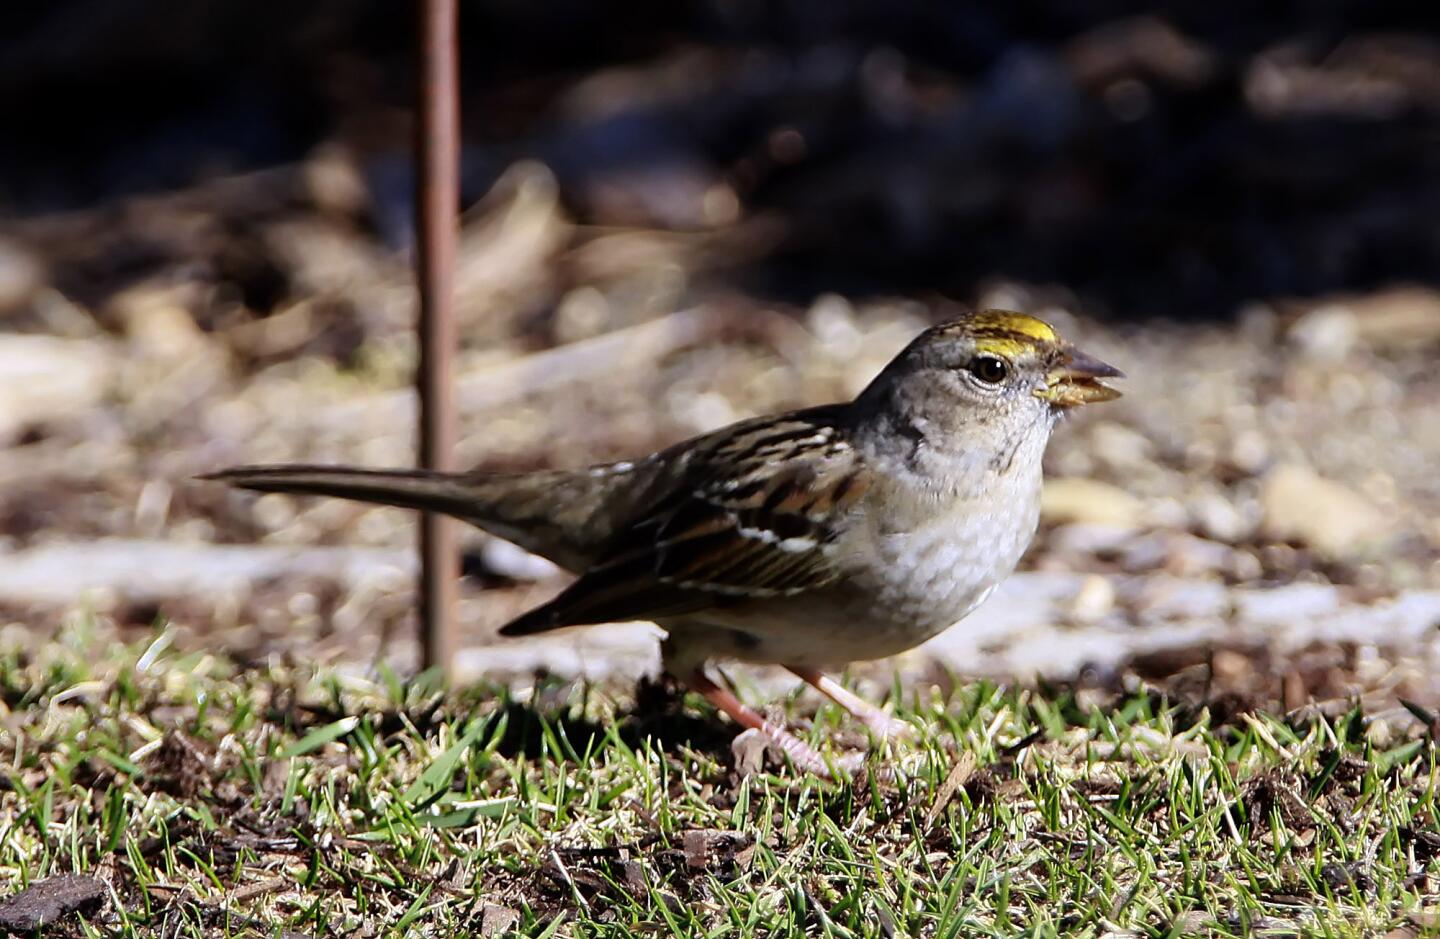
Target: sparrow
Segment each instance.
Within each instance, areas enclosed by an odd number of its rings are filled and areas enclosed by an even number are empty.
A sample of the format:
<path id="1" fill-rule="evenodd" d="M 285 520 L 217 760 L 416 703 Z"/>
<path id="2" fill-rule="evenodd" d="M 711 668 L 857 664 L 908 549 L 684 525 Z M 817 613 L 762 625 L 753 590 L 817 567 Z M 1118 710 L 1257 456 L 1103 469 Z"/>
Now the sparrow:
<path id="1" fill-rule="evenodd" d="M 759 730 L 803 769 L 827 775 L 830 767 L 814 748 L 743 703 L 709 673 L 709 663 L 725 659 L 782 666 L 838 704 L 882 738 L 907 727 L 826 675 L 824 670 L 903 653 L 965 619 L 1013 571 L 1033 538 L 1039 521 L 1043 454 L 1056 424 L 1070 409 L 1119 397 L 1102 379 L 1124 377 L 1119 370 L 1071 346 L 1047 322 L 1021 312 L 988 309 L 928 328 L 911 341 L 854 400 L 737 422 L 639 458 L 570 469 L 517 473 L 457 472 L 304 465 L 241 466 L 201 477 L 256 491 L 320 495 L 449 514 L 554 562 L 577 576 L 559 595 L 500 628 L 503 636 L 525 636 L 619 621 L 650 620 L 667 632 L 661 646 L 663 668 L 742 726 Z"/>

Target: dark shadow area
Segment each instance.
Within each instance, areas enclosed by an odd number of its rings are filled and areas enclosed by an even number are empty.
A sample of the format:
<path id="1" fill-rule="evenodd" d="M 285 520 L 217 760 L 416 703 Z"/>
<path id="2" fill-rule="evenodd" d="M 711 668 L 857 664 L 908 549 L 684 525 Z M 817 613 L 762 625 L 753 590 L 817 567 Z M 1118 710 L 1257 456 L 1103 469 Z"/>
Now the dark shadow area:
<path id="1" fill-rule="evenodd" d="M 657 679 L 643 678 L 634 687 L 634 706 L 619 716 L 619 738 L 631 749 L 649 744 L 666 753 L 677 753 L 683 748 L 709 753 L 726 766 L 731 760 L 730 745 L 739 729 L 715 715 L 686 709 L 684 688 L 666 675 Z M 585 717 L 572 708 L 550 700 L 517 702 L 503 689 L 481 685 L 466 691 L 465 697 L 494 727 L 502 720 L 506 726 L 495 751 L 506 758 L 556 756 L 550 737 L 579 756 L 603 745 L 609 727 Z M 297 703 L 294 688 L 278 687 L 267 718 L 301 735 L 353 715 L 345 709 L 316 703 Z M 374 729 L 381 738 L 413 731 L 428 735 L 440 724 L 452 722 L 456 716 L 443 698 L 436 696 L 423 705 L 375 713 Z M 552 683 L 554 688 L 565 690 L 568 686 Z"/>
<path id="2" fill-rule="evenodd" d="M 629 748 L 639 748 L 649 744 L 666 753 L 677 753 L 682 747 L 711 754 L 725 766 L 731 762 L 730 745 L 738 730 L 715 715 L 706 716 L 684 709 L 684 689 L 666 675 L 659 679 L 643 678 L 635 687 L 635 708 L 620 718 L 619 737 Z M 602 745 L 607 732 L 606 726 L 568 712 L 554 711 L 512 701 L 505 704 L 506 731 L 497 751 L 508 757 L 526 756 L 539 757 L 547 752 L 546 727 L 579 755 Z"/>
<path id="3" fill-rule="evenodd" d="M 967 298 L 999 276 L 1064 288 L 1094 312 L 1153 317 L 1225 316 L 1253 297 L 1308 295 L 1440 278 L 1440 46 L 1433 10 L 1411 3 L 1138 4 L 1115 2 L 982 4 L 863 0 L 763 2 L 514 4 L 464 2 L 465 200 L 476 200 L 514 160 L 538 157 L 555 171 L 567 204 L 583 223 L 701 231 L 765 220 L 767 234 L 723 273 L 727 285 L 802 302 L 826 289 L 850 293 L 936 290 Z M 391 247 L 409 244 L 410 7 L 378 0 L 320 0 L 304 4 L 223 0 L 177 6 L 146 0 L 61 0 L 50 4 L 9 4 L 0 15 L 0 211 L 27 216 L 73 210 L 299 160 L 323 146 L 341 147 L 358 162 L 368 193 L 364 224 Z M 262 257 L 250 256 L 242 225 L 220 253 L 248 305 L 264 307 L 287 289 Z M 144 266 L 145 245 L 129 244 L 127 263 Z"/>

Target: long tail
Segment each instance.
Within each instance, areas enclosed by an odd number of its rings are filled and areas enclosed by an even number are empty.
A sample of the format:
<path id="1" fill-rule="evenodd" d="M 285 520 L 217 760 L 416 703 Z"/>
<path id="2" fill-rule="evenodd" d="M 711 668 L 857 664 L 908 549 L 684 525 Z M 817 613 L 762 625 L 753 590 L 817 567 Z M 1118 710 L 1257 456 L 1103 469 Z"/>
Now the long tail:
<path id="1" fill-rule="evenodd" d="M 370 469 L 296 464 L 236 467 L 198 477 L 252 490 L 337 497 L 377 504 L 449 514 L 578 573 L 588 567 L 601 547 L 613 536 L 616 519 L 605 511 L 607 489 L 618 477 L 552 469 L 518 474 L 448 473 L 407 469 Z"/>
<path id="2" fill-rule="evenodd" d="M 477 487 L 466 477 L 421 470 L 379 470 L 311 465 L 272 465 L 268 466 L 243 466 L 203 475 L 198 478 L 223 482 L 237 487 L 256 491 L 322 495 L 392 506 L 445 513 L 467 520 L 474 520 L 477 513 Z"/>

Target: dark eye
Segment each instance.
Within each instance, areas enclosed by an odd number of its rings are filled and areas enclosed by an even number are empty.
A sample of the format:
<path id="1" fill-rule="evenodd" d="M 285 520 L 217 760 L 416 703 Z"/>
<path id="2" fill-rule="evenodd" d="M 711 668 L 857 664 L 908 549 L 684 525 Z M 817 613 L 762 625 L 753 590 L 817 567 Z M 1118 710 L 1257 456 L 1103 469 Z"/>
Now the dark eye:
<path id="1" fill-rule="evenodd" d="M 973 359 L 970 365 L 970 371 L 980 380 L 989 384 L 997 384 L 1005 380 L 1009 373 L 1008 363 L 1004 359 L 991 355 L 980 355 Z"/>

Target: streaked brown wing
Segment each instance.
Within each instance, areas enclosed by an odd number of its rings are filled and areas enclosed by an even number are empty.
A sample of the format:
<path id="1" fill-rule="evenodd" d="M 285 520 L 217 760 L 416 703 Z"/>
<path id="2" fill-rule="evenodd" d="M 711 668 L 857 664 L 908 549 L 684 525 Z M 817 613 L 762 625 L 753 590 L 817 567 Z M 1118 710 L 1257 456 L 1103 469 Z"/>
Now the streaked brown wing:
<path id="1" fill-rule="evenodd" d="M 592 568 L 555 599 L 505 628 L 510 635 L 566 626 L 634 619 L 663 619 L 742 599 L 799 594 L 834 581 L 839 575 L 825 549 L 843 530 L 851 512 L 865 493 L 868 476 L 839 429 L 797 416 L 782 422 L 758 422 L 693 448 L 671 494 L 630 526 Z"/>

